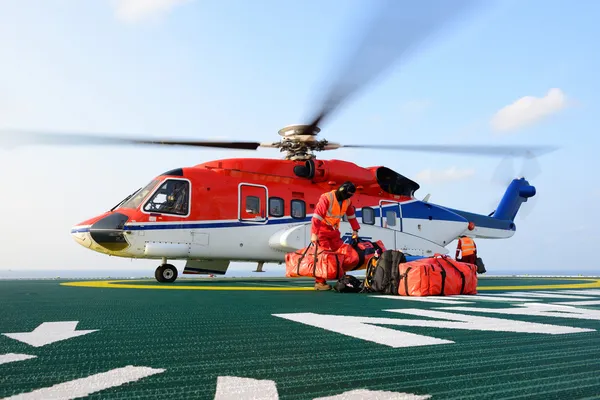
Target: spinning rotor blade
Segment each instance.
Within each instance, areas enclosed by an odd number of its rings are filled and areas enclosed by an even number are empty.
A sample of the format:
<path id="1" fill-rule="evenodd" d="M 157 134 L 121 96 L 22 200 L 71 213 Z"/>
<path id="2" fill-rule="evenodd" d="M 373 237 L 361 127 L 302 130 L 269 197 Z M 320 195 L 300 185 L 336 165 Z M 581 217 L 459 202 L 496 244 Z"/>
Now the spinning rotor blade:
<path id="1" fill-rule="evenodd" d="M 367 145 L 339 145 L 339 148 L 364 148 L 388 150 L 397 150 L 442 153 L 465 154 L 487 156 L 525 156 L 533 154 L 539 155 L 551 152 L 558 149 L 557 147 L 547 146 L 523 147 L 525 146 L 503 146 L 481 145 L 462 146 L 456 145 Z"/>
<path id="2" fill-rule="evenodd" d="M 181 140 L 173 139 L 168 140 L 152 139 L 141 139 L 130 137 L 121 137 L 98 135 L 83 135 L 64 133 L 42 133 L 27 131 L 0 131 L 0 147 L 16 147 L 20 145 L 159 145 L 182 146 L 201 147 L 224 148 L 231 149 L 254 150 L 261 146 L 268 147 L 272 146 L 268 143 L 262 144 L 258 142 L 210 141 Z"/>
<path id="3" fill-rule="evenodd" d="M 427 37 L 431 36 L 460 15 L 466 10 L 473 9 L 475 4 L 482 5 L 473 0 L 418 0 L 414 1 L 398 0 L 383 0 L 379 11 L 372 19 L 362 37 L 357 40 L 358 44 L 354 51 L 349 55 L 337 77 L 332 83 L 318 111 L 306 130 L 310 132 L 317 126 L 349 97 L 354 94 L 412 50 L 416 50 Z"/>
<path id="4" fill-rule="evenodd" d="M 513 157 L 504 157 L 503 159 L 496 168 L 492 177 L 492 182 L 502 187 L 507 187 L 510 183 L 516 176 L 514 170 L 515 170 Z"/>
<path id="5" fill-rule="evenodd" d="M 517 174 L 515 173 L 514 156 L 505 157 L 496 168 L 492 178 L 493 183 L 503 186 L 508 186 L 513 179 L 523 177 L 529 180 L 534 179 L 541 173 L 541 167 L 535 155 L 531 154 L 527 154 L 523 156 L 521 170 Z"/>

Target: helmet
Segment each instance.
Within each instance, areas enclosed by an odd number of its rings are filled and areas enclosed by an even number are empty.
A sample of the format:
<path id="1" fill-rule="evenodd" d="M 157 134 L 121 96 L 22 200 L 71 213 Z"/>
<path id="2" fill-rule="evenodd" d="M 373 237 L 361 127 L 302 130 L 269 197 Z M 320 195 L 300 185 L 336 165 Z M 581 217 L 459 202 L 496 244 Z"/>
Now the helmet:
<path id="1" fill-rule="evenodd" d="M 356 187 L 355 186 L 352 182 L 348 181 L 346 181 L 337 189 L 336 193 L 337 197 L 341 200 L 345 200 L 348 199 L 353 196 L 356 191 Z"/>

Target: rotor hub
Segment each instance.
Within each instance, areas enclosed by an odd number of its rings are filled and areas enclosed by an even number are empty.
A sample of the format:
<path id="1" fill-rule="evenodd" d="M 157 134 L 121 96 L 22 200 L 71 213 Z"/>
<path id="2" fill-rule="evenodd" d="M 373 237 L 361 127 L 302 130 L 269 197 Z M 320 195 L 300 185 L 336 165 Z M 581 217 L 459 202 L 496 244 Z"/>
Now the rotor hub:
<path id="1" fill-rule="evenodd" d="M 286 152 L 285 160 L 308 160 L 316 158 L 314 151 L 332 150 L 341 146 L 331 143 L 323 139 L 318 141 L 317 136 L 321 129 L 317 127 L 309 125 L 295 124 L 297 125 L 289 125 L 279 130 L 279 135 L 283 137 L 281 141 L 268 146 L 279 148 L 281 152 Z"/>

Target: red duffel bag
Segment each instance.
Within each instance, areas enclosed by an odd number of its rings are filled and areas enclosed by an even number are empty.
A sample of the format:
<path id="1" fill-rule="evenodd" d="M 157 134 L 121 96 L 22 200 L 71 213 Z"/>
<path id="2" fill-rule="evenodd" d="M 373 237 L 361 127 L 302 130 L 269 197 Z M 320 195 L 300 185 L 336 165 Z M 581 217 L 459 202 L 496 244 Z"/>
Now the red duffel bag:
<path id="1" fill-rule="evenodd" d="M 477 279 L 476 266 L 472 264 L 462 263 L 440 254 L 437 254 L 432 257 L 421 259 L 399 265 L 400 280 L 398 287 L 398 294 L 402 296 L 443 296 L 465 294 L 477 294 Z"/>
<path id="2" fill-rule="evenodd" d="M 446 280 L 445 269 L 432 265 L 432 258 L 427 258 L 399 264 L 399 274 L 400 278 L 398 286 L 398 294 L 402 296 L 441 296 L 445 288 Z"/>
<path id="3" fill-rule="evenodd" d="M 446 267 L 447 273 L 449 275 L 454 275 L 453 282 L 455 280 L 457 288 L 452 291 L 457 291 L 457 294 L 477 294 L 477 285 L 478 281 L 477 272 L 477 266 L 473 264 L 461 262 L 453 259 L 446 255 L 435 254 L 433 259 L 438 265 Z"/>
<path id="4" fill-rule="evenodd" d="M 318 244 L 310 243 L 308 246 L 295 252 L 287 253 L 285 257 L 286 269 L 286 277 L 313 277 L 327 279 L 340 279 L 345 273 L 343 266 L 344 260 L 344 255 L 338 252 L 334 252 L 330 250 L 319 250 Z"/>
<path id="5" fill-rule="evenodd" d="M 343 261 L 343 267 L 344 271 L 349 271 L 353 270 L 358 266 L 360 259 L 359 255 L 355 248 L 348 244 L 343 244 L 336 252 L 341 254 L 344 256 Z"/>

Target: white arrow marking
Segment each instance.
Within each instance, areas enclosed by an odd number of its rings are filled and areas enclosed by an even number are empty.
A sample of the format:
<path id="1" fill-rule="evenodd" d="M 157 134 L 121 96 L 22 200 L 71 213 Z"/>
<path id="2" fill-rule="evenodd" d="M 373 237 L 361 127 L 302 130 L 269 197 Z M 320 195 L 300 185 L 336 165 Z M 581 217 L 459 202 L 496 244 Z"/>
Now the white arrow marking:
<path id="1" fill-rule="evenodd" d="M 76 327 L 79 321 L 63 321 L 61 322 L 45 322 L 41 324 L 31 332 L 11 333 L 4 333 L 3 335 L 22 342 L 26 343 L 35 347 L 40 347 L 55 342 L 83 335 L 97 331 L 98 330 L 85 330 L 75 331 Z"/>
<path id="2" fill-rule="evenodd" d="M 3 400 L 40 400 L 44 399 L 67 400 L 84 397 L 96 392 L 128 383 L 156 374 L 164 372 L 166 369 L 157 369 L 146 367 L 125 366 L 127 367 L 110 370 L 110 371 L 93 375 L 88 377 L 65 382 L 46 388 L 39 389 L 28 393 L 16 395 Z"/>
<path id="3" fill-rule="evenodd" d="M 248 378 L 243 378 L 231 376 L 219 376 L 217 379 L 217 386 L 214 400 L 242 400 L 246 399 L 261 400 L 278 400 L 279 398 L 275 382 L 271 380 L 260 380 Z"/>
<path id="4" fill-rule="evenodd" d="M 0 357 L 0 365 L 7 363 L 18 361 L 22 361 L 33 358 L 34 358 L 38 357 L 34 355 L 21 354 L 10 353 L 6 354 L 1 354 Z"/>
<path id="5" fill-rule="evenodd" d="M 382 391 L 375 391 L 363 389 L 348 391 L 341 394 L 332 396 L 315 398 L 314 400 L 363 400 L 367 399 L 378 400 L 423 400 L 430 399 L 431 395 L 417 395 L 409 393 Z"/>

